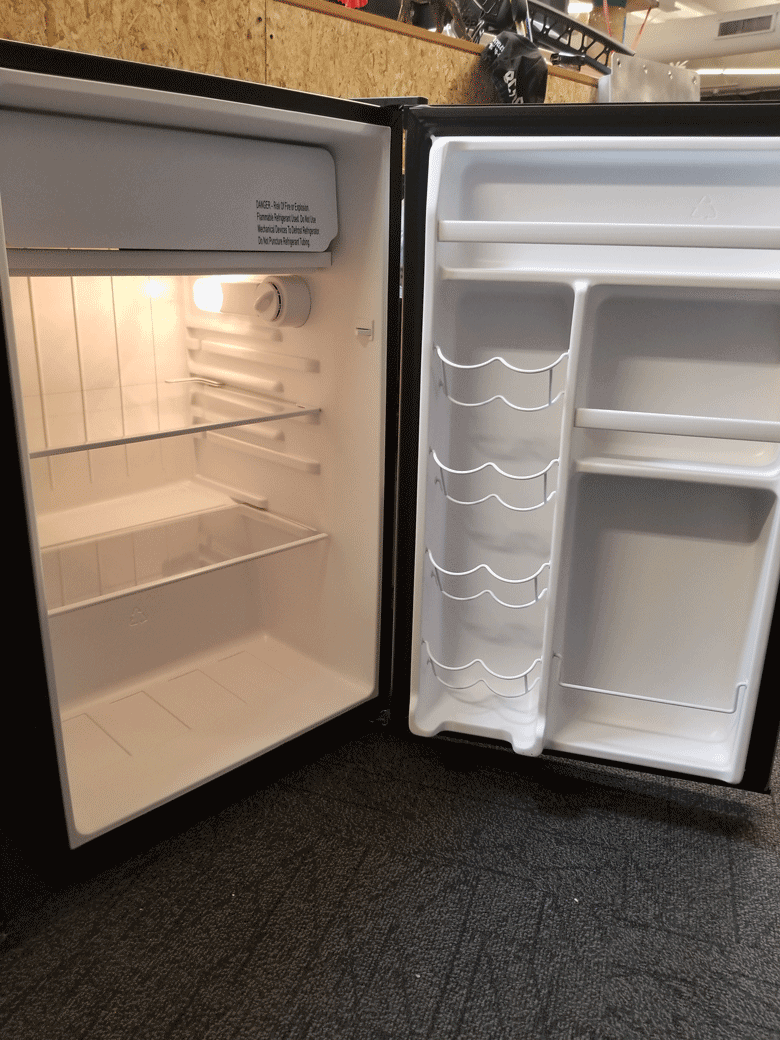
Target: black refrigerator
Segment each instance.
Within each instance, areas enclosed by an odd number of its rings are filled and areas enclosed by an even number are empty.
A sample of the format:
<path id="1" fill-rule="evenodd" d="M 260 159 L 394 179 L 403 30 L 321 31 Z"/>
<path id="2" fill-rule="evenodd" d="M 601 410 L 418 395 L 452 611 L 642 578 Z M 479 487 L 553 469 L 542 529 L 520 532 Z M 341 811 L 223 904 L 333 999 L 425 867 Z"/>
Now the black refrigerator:
<path id="1" fill-rule="evenodd" d="M 10 538 L 18 560 L 11 614 L 24 661 L 23 678 L 7 683 L 5 767 L 17 815 L 54 850 L 96 847 L 266 761 L 289 760 L 379 720 L 415 739 L 449 740 L 524 756 L 563 754 L 758 790 L 766 788 L 780 722 L 780 700 L 769 685 L 780 558 L 780 266 L 780 142 L 774 105 L 380 107 L 31 46 L 0 43 L 0 85 L 3 333 L 7 350 Z"/>

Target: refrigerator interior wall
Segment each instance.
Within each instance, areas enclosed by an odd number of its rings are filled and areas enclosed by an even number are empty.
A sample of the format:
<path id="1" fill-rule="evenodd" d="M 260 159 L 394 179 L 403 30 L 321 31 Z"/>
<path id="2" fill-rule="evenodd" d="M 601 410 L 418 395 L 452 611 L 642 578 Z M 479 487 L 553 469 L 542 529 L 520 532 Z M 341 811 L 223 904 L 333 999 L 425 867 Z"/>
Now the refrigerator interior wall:
<path id="1" fill-rule="evenodd" d="M 311 313 L 303 326 L 275 328 L 255 316 L 214 312 L 196 305 L 198 282 L 260 283 L 268 274 L 287 271 L 287 256 L 256 254 L 256 267 L 217 277 L 208 262 L 201 275 L 118 274 L 105 259 L 106 272 L 13 273 L 30 261 L 11 256 L 10 292 L 37 529 L 56 713 L 61 722 L 71 842 L 74 846 L 376 695 L 383 486 L 389 140 L 387 129 L 363 127 L 362 139 L 339 121 L 318 120 L 309 134 L 329 138 L 337 167 L 339 233 L 331 256 L 290 256 L 290 267 L 311 293 Z M 248 109 L 246 127 L 263 136 L 262 111 Z M 356 173 L 372 162 L 381 174 L 368 186 Z M 0 185 L 4 197 L 15 189 L 8 175 Z M 172 268 L 182 267 L 182 255 L 170 255 Z M 373 329 L 373 338 L 356 334 L 357 327 Z"/>
<path id="2" fill-rule="evenodd" d="M 743 772 L 778 578 L 780 455 L 780 309 L 774 255 L 761 247 L 778 233 L 780 214 L 773 192 L 779 158 L 773 142 L 665 140 L 663 148 L 638 140 L 595 140 L 574 150 L 569 140 L 439 139 L 432 145 L 426 233 L 426 298 L 422 342 L 417 568 L 411 725 L 423 736 L 447 730 L 508 740 L 518 753 L 539 754 L 545 747 L 739 782 Z"/>

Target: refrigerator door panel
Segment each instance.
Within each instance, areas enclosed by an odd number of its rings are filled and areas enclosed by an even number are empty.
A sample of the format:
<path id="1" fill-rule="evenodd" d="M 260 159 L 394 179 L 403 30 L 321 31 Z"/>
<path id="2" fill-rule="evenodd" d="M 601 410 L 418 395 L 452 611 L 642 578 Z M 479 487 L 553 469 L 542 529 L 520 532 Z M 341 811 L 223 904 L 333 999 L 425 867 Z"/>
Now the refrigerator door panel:
<path id="1" fill-rule="evenodd" d="M 780 275 L 773 250 L 780 228 L 776 186 L 780 162 L 780 140 L 759 136 L 675 135 L 671 120 L 662 139 L 598 132 L 595 116 L 584 138 L 555 133 L 565 119 L 554 109 L 541 136 L 539 113 L 504 118 L 500 130 L 425 109 L 413 111 L 407 162 L 420 172 L 407 200 L 407 347 L 419 335 L 414 386 L 404 390 L 405 423 L 417 414 L 416 530 L 401 529 L 401 545 L 415 562 L 398 576 L 415 601 L 409 653 L 410 727 L 421 736 L 454 733 L 500 740 L 528 756 L 553 751 L 756 787 L 766 781 L 779 719 L 761 682 L 780 575 L 780 304 Z M 691 121 L 686 108 L 676 113 L 678 129 Z"/>
<path id="2" fill-rule="evenodd" d="M 381 578 L 390 561 L 395 451 L 398 279 L 398 123 L 393 114 L 315 99 L 220 81 L 71 56 L 59 76 L 40 75 L 38 49 L 1 51 L 23 67 L 0 72 L 0 123 L 9 146 L 0 162 L 0 189 L 13 226 L 3 284 L 3 311 L 17 417 L 22 424 L 21 473 L 26 482 L 40 625 L 48 669 L 49 721 L 61 771 L 61 814 L 73 849 L 352 710 L 380 711 L 389 681 L 390 584 Z M 64 137 L 69 177 L 55 161 L 38 177 L 39 163 Z M 27 748 L 36 745 L 21 709 L 12 720 Z M 164 92 L 166 78 L 188 94 Z M 105 202 L 89 213 L 89 196 Z"/>

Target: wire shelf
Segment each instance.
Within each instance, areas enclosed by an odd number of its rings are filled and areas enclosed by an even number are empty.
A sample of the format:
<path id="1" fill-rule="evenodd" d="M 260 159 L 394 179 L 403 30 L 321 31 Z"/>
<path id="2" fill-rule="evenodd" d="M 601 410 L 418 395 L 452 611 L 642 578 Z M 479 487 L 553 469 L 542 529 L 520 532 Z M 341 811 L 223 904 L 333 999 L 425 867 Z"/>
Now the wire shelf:
<path id="1" fill-rule="evenodd" d="M 525 481 L 542 477 L 551 470 L 553 466 L 559 463 L 559 458 L 552 459 L 544 469 L 536 473 L 524 475 L 512 474 L 503 470 L 496 464 L 491 461 L 486 462 L 477 467 L 470 469 L 458 469 L 448 466 L 439 459 L 435 449 L 429 449 L 434 461 L 441 471 L 456 475 L 472 475 L 482 471 L 487 468 L 491 468 L 500 475 L 512 480 Z"/>
<path id="2" fill-rule="evenodd" d="M 490 597 L 501 606 L 511 609 L 523 609 L 534 605 L 540 601 L 548 591 L 546 586 L 539 588 L 539 580 L 544 571 L 550 568 L 550 563 L 546 562 L 532 575 L 519 579 L 512 579 L 501 576 L 486 564 L 480 564 L 473 568 L 463 571 L 456 571 L 448 570 L 437 563 L 429 549 L 426 549 L 426 553 L 434 569 L 432 574 L 442 595 L 451 600 L 462 602 L 475 600 L 485 595 Z M 479 592 L 469 596 L 457 596 L 445 590 L 441 582 L 440 575 L 444 574 L 451 577 L 463 577 L 471 575 L 481 570 L 485 570 L 498 581 L 512 585 L 521 585 L 533 582 L 534 598 L 524 603 L 515 604 L 506 602 L 500 599 L 489 589 L 484 589 Z"/>
<path id="3" fill-rule="evenodd" d="M 513 410 L 527 413 L 545 410 L 559 401 L 564 395 L 563 389 L 553 396 L 553 371 L 568 356 L 568 352 L 564 352 L 548 365 L 539 368 L 525 369 L 511 364 L 498 355 L 479 363 L 463 365 L 446 357 L 439 346 L 435 345 L 434 349 L 441 363 L 441 376 L 440 385 L 445 395 L 450 402 L 460 407 L 479 408 L 499 400 Z M 452 397 L 447 384 L 447 367 L 464 372 L 483 368 L 496 363 L 500 364 L 510 371 L 524 375 L 540 375 L 547 374 L 547 399 L 543 404 L 529 407 L 516 404 L 501 394 L 496 394 L 487 399 L 477 402 L 465 402 Z"/>
<path id="4" fill-rule="evenodd" d="M 537 676 L 533 681 L 529 683 L 529 675 L 534 669 L 541 664 L 541 657 L 537 658 L 525 672 L 515 675 L 502 675 L 492 670 L 482 659 L 476 658 L 465 665 L 451 666 L 437 660 L 431 652 L 428 642 L 424 640 L 423 644 L 433 675 L 439 683 L 454 692 L 464 692 L 481 684 L 492 694 L 506 700 L 515 700 L 527 695 L 533 691 L 540 682 L 541 675 Z M 471 683 L 460 685 L 451 684 L 443 679 L 437 673 L 436 668 L 450 672 L 462 672 L 478 664 L 494 679 L 510 682 L 523 682 L 523 690 L 518 693 L 507 694 L 495 689 L 487 680 L 480 678 Z"/>
<path id="5" fill-rule="evenodd" d="M 563 351 L 551 364 L 536 368 L 527 369 L 513 365 L 499 355 L 493 357 L 483 362 L 472 364 L 463 364 L 455 362 L 444 355 L 440 348 L 437 344 L 435 350 L 443 365 L 462 370 L 474 370 L 484 368 L 494 363 L 499 363 L 511 371 L 522 374 L 539 374 L 550 371 L 559 365 L 568 355 L 568 351 Z"/>
<path id="6" fill-rule="evenodd" d="M 444 475 L 444 470 L 451 473 L 468 473 L 477 471 L 457 471 L 442 466 L 433 451 L 433 455 L 440 468 L 440 475 L 434 478 L 434 483 L 439 485 L 445 498 L 454 504 L 466 506 L 480 505 L 489 500 L 494 499 L 505 508 L 513 512 L 530 512 L 545 507 L 554 497 L 558 488 L 550 488 L 549 476 L 552 466 L 558 463 L 557 459 L 550 463 L 544 470 L 526 477 L 519 477 L 508 474 L 502 474 L 518 480 L 541 479 L 542 485 L 542 500 L 529 506 L 517 506 L 507 502 L 497 493 L 493 492 L 476 499 L 459 499 L 447 491 Z"/>

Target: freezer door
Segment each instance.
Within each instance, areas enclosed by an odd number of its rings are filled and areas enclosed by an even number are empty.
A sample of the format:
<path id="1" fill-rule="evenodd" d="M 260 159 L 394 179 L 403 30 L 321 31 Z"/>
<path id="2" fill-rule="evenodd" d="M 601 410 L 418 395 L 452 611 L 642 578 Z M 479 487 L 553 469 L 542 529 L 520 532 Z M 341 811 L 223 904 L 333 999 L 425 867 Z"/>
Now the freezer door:
<path id="1" fill-rule="evenodd" d="M 771 635 L 780 568 L 780 276 L 772 247 L 780 232 L 780 140 L 757 134 L 766 110 L 741 110 L 736 137 L 723 113 L 687 107 L 634 109 L 632 116 L 655 136 L 631 134 L 626 106 L 573 113 L 547 106 L 506 114 L 413 110 L 407 152 L 406 301 L 404 431 L 417 419 L 419 440 L 405 440 L 400 457 L 416 469 L 399 483 L 408 496 L 399 513 L 416 519 L 400 531 L 400 585 L 415 603 L 408 643 L 411 730 L 422 736 L 455 733 L 501 741 L 523 755 L 558 752 L 764 789 L 777 735 L 780 706 L 762 681 Z"/>
<path id="2" fill-rule="evenodd" d="M 30 682 L 5 712 L 13 751 L 3 759 L 12 776 L 49 770 L 44 789 L 53 820 L 43 830 L 78 848 L 260 758 L 291 763 L 303 743 L 336 739 L 379 714 L 387 704 L 391 654 L 391 585 L 398 409 L 401 125 L 397 112 L 16 44 L 0 44 L 0 189 L 8 218 L 2 243 L 3 315 L 13 444 L 20 446 L 9 492 L 15 544 L 28 562 L 16 618 L 37 640 L 29 665 Z M 19 799 L 31 822 L 40 810 Z"/>

